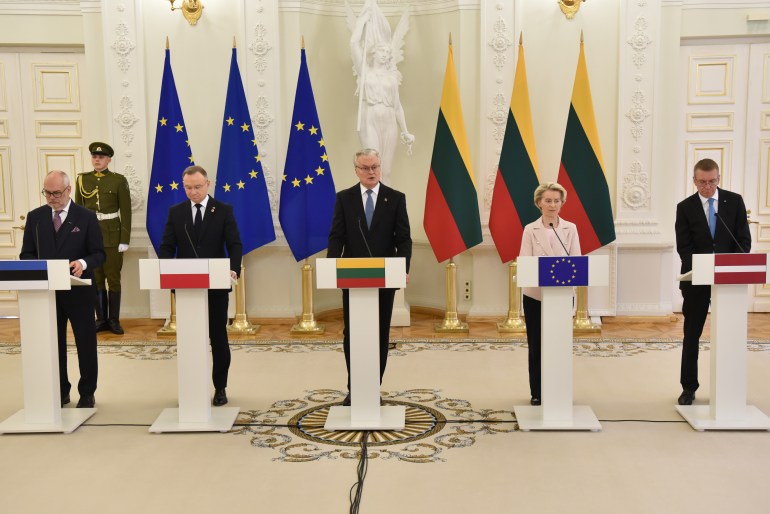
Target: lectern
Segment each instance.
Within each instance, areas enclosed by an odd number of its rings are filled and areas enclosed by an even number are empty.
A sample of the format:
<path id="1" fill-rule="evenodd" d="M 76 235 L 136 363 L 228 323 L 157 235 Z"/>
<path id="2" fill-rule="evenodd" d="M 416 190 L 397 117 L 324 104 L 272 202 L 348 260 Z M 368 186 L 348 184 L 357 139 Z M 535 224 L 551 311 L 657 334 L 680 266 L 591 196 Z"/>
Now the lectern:
<path id="1" fill-rule="evenodd" d="M 692 279 L 692 285 L 711 285 L 712 291 L 711 298 L 710 405 L 675 406 L 677 410 L 693 428 L 699 431 L 708 430 L 770 430 L 770 418 L 755 407 L 747 404 L 746 346 L 747 334 L 748 284 L 770 284 L 767 254 L 693 254 L 692 272 L 680 277 L 681 281 Z"/>
<path id="2" fill-rule="evenodd" d="M 140 289 L 176 289 L 177 329 L 176 333 L 179 407 L 165 409 L 150 428 L 149 432 L 188 432 L 211 431 L 227 432 L 232 428 L 240 409 L 236 407 L 211 407 L 211 362 L 208 332 L 208 289 L 229 289 L 232 284 L 229 259 L 141 259 L 140 264 Z"/>
<path id="3" fill-rule="evenodd" d="M 0 424 L 0 433 L 71 433 L 96 412 L 95 408 L 76 408 L 62 409 L 61 404 L 60 379 L 58 360 L 58 346 L 56 322 L 56 290 L 69 290 L 73 286 L 90 286 L 91 281 L 77 278 L 70 275 L 68 260 L 24 260 L 20 261 L 0 261 L 0 289 L 18 291 L 18 299 L 21 337 L 24 408 Z"/>
<path id="4" fill-rule="evenodd" d="M 540 287 L 542 292 L 541 343 L 541 406 L 518 405 L 513 407 L 521 431 L 538 430 L 584 430 L 599 431 L 601 426 L 590 406 L 573 406 L 573 331 L 572 326 L 573 288 L 577 286 L 608 286 L 609 257 L 605 255 L 593 256 L 534 257 L 524 256 L 517 258 L 518 270 L 517 282 L 520 287 Z"/>
<path id="5" fill-rule="evenodd" d="M 320 259 L 316 260 L 318 289 L 349 289 L 350 373 L 351 407 L 331 406 L 324 429 L 329 430 L 403 430 L 405 426 L 405 406 L 380 406 L 379 320 L 379 288 L 402 288 L 406 286 L 406 264 L 404 258 L 342 258 L 338 259 Z"/>

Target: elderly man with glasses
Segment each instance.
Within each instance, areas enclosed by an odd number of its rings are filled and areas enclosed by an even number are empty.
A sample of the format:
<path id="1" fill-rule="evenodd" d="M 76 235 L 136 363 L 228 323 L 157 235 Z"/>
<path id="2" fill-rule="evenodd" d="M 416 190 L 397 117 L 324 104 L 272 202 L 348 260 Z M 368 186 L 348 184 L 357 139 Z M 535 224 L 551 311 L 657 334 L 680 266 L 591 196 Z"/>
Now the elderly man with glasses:
<path id="1" fill-rule="evenodd" d="M 87 279 L 93 278 L 93 270 L 104 264 L 105 256 L 102 234 L 95 213 L 71 201 L 70 177 L 63 171 L 53 170 L 46 175 L 42 192 L 47 204 L 31 211 L 28 215 L 24 232 L 20 259 L 67 259 L 73 276 Z M 98 371 L 96 330 L 93 309 L 96 296 L 94 287 L 79 286 L 68 290 L 56 291 L 57 332 L 61 401 L 62 407 L 70 402 L 70 385 L 67 370 L 66 331 L 68 320 L 74 334 L 78 357 L 80 376 L 78 387 L 79 395 L 78 408 L 94 408 Z"/>
<path id="2" fill-rule="evenodd" d="M 692 254 L 750 252 L 751 238 L 744 201 L 740 195 L 718 187 L 720 177 L 718 164 L 711 159 L 702 159 L 694 165 L 693 182 L 698 191 L 677 205 L 675 227 L 677 251 L 681 259 L 681 274 L 692 270 Z M 680 286 L 683 297 L 684 334 L 680 376 L 682 392 L 678 399 L 679 405 L 691 405 L 699 386 L 697 365 L 700 339 L 708 312 L 711 296 L 711 285 L 693 285 L 688 281 L 681 281 Z"/>

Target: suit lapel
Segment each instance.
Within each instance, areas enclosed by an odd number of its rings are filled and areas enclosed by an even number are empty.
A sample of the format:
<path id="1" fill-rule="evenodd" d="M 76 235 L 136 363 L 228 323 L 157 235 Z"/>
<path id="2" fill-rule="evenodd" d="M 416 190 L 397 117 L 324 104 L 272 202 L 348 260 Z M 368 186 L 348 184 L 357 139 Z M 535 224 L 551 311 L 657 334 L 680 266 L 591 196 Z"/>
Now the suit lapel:
<path id="1" fill-rule="evenodd" d="M 382 184 L 380 184 L 379 194 L 376 202 L 371 225 L 370 230 L 374 230 L 377 225 L 384 214 L 383 213 L 388 207 L 389 198 L 389 194 L 390 190 Z"/>
<path id="2" fill-rule="evenodd" d="M 549 256 L 553 256 L 553 252 L 550 245 L 546 231 L 545 227 L 534 227 L 533 234 L 537 243 L 544 255 Z"/>
<path id="3" fill-rule="evenodd" d="M 198 240 L 201 241 L 203 240 L 208 227 L 211 225 L 213 216 L 216 211 L 216 204 L 213 198 L 209 196 L 209 199 L 203 216 L 202 225 L 198 233 Z"/>
<path id="4" fill-rule="evenodd" d="M 349 190 L 350 200 L 352 203 L 356 218 L 359 222 L 362 229 L 367 232 L 370 230 L 366 223 L 365 211 L 363 205 L 363 198 L 362 200 L 360 185 L 357 184 Z M 376 205 L 374 215 L 376 216 Z"/>
<path id="5" fill-rule="evenodd" d="M 56 235 L 56 248 L 58 252 L 61 249 L 65 241 L 76 225 L 78 219 L 76 210 L 73 203 L 70 204 L 70 208 L 66 218 Z M 53 226 L 53 222 L 51 218 L 51 223 Z"/>

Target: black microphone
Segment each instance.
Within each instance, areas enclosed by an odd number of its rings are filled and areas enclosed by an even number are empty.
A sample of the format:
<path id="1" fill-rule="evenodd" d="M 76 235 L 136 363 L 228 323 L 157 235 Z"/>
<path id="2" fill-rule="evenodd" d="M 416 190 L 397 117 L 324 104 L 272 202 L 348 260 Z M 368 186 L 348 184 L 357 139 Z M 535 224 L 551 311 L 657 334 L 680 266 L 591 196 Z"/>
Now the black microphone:
<path id="1" fill-rule="evenodd" d="M 718 212 L 716 210 L 715 214 L 717 218 L 718 218 L 725 228 L 732 239 L 741 251 L 743 253 L 747 253 L 737 240 L 733 233 L 730 229 L 726 223 L 721 217 Z"/>
<path id="2" fill-rule="evenodd" d="M 39 221 L 38 221 L 35 226 L 35 239 L 37 254 L 37 259 L 40 260 L 40 252 L 39 235 L 39 231 L 38 229 L 39 225 Z"/>
<path id="3" fill-rule="evenodd" d="M 556 236 L 564 250 L 567 256 L 571 255 L 570 254 L 563 242 L 560 238 L 557 231 L 556 231 L 553 223 L 549 223 L 549 225 L 554 232 Z"/>
<path id="4" fill-rule="evenodd" d="M 192 240 L 188 231 L 187 224 L 185 223 L 184 227 L 185 233 L 190 244 L 194 254 L 196 258 L 200 258 L 199 257 L 197 253 L 195 245 L 194 245 Z"/>
<path id="5" fill-rule="evenodd" d="M 359 231 L 365 244 L 370 257 L 373 257 L 372 253 L 370 249 L 365 235 L 362 229 L 360 216 L 358 219 L 357 217 Z"/>

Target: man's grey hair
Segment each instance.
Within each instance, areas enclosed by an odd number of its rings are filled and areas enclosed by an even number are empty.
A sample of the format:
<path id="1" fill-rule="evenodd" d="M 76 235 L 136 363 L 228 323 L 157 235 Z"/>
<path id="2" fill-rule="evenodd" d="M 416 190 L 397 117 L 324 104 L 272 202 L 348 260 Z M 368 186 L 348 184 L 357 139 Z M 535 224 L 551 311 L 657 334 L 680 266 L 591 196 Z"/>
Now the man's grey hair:
<path id="1" fill-rule="evenodd" d="M 380 158 L 380 154 L 377 150 L 369 148 L 365 148 L 356 152 L 354 159 L 354 166 L 357 166 L 357 160 L 361 155 L 366 156 L 373 155 L 377 157 L 378 158 Z"/>
<path id="2" fill-rule="evenodd" d="M 54 174 L 59 174 L 62 178 L 63 184 L 65 188 L 70 186 L 70 178 L 68 174 L 64 171 L 60 170 L 52 170 L 47 173 L 46 178 L 51 175 Z"/>

